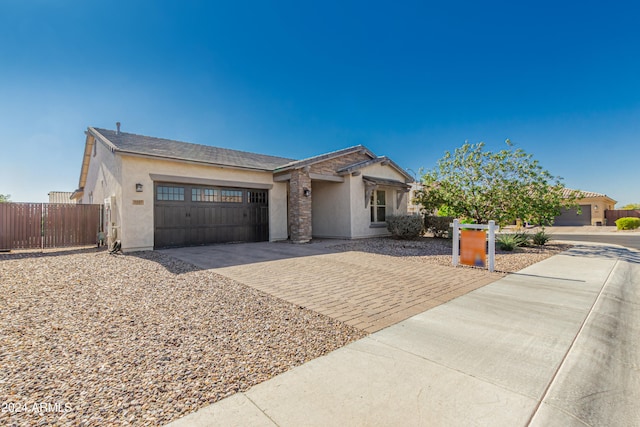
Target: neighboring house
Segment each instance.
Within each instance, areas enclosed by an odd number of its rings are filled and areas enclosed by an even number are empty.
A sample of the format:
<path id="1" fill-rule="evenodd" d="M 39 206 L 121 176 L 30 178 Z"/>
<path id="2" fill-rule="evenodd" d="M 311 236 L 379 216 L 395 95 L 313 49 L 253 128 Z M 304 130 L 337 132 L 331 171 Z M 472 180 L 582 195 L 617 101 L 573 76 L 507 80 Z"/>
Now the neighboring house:
<path id="1" fill-rule="evenodd" d="M 416 215 L 421 214 L 422 205 L 418 203 L 413 203 L 416 196 L 416 191 L 422 190 L 423 186 L 420 182 L 410 182 L 410 189 L 409 194 L 407 200 L 407 213 L 409 214 Z"/>
<path id="2" fill-rule="evenodd" d="M 294 242 L 306 242 L 313 238 L 342 238 L 351 239 L 387 235 L 385 216 L 406 213 L 410 176 L 388 157 L 379 157 L 361 145 L 301 160 L 296 160 L 176 141 L 121 132 L 117 123 L 117 131 L 88 127 L 78 190 L 72 196 L 81 203 L 105 203 L 105 227 L 111 240 L 120 239 L 123 250 L 146 250 L 155 248 L 241 241 L 275 241 L 289 239 Z"/>
<path id="3" fill-rule="evenodd" d="M 76 200 L 70 198 L 74 193 L 72 192 L 52 191 L 48 193 L 49 203 L 64 204 L 76 204 Z"/>
<path id="4" fill-rule="evenodd" d="M 562 213 L 556 218 L 553 225 L 558 226 L 569 226 L 592 225 L 596 226 L 609 225 L 615 224 L 606 224 L 605 215 L 605 211 L 613 209 L 617 201 L 604 194 L 592 192 L 581 191 L 565 188 L 563 196 L 567 198 L 579 192 L 582 197 L 577 200 L 577 203 L 580 207 L 580 211 L 576 208 L 568 209 L 564 209 Z"/>

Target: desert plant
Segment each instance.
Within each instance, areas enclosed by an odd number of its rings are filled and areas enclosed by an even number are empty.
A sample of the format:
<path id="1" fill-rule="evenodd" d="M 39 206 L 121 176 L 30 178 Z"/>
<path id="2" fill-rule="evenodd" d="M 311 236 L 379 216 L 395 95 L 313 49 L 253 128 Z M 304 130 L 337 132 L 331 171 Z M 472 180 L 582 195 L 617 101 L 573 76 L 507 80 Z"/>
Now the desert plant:
<path id="1" fill-rule="evenodd" d="M 617 229 L 620 230 L 631 230 L 636 229 L 640 227 L 640 218 L 632 217 L 622 217 L 615 221 Z"/>
<path id="2" fill-rule="evenodd" d="M 401 239 L 414 239 L 420 237 L 423 231 L 422 218 L 418 215 L 391 215 L 386 217 L 387 228 L 394 238 Z"/>
<path id="3" fill-rule="evenodd" d="M 442 238 L 451 237 L 450 231 L 450 225 L 453 221 L 454 218 L 445 216 L 439 216 L 425 215 L 424 220 L 424 226 L 425 230 L 432 234 L 437 238 Z"/>
<path id="4" fill-rule="evenodd" d="M 544 245 L 551 240 L 551 235 L 547 233 L 543 230 L 537 232 L 532 236 L 532 240 L 535 245 L 542 246 Z"/>
<path id="5" fill-rule="evenodd" d="M 525 242 L 521 234 L 515 233 L 509 234 L 502 234 L 496 238 L 496 243 L 501 250 L 508 251 L 513 251 L 517 247 L 522 246 Z"/>
<path id="6" fill-rule="evenodd" d="M 514 233 L 515 239 L 519 242 L 518 246 L 525 246 L 525 247 L 530 245 L 531 237 L 532 236 L 525 231 L 516 231 L 518 232 Z"/>

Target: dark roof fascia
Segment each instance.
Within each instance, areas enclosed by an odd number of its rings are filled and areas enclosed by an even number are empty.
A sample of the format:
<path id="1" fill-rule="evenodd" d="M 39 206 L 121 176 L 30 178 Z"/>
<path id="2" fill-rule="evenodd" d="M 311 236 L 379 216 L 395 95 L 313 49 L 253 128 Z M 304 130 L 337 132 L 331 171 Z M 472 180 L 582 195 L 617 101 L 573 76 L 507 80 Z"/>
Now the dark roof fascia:
<path id="1" fill-rule="evenodd" d="M 392 166 L 405 177 L 407 182 L 411 182 L 415 181 L 414 177 L 413 177 L 407 172 L 403 169 L 395 162 L 389 158 L 385 156 L 386 160 L 387 159 L 391 166 Z"/>
<path id="2" fill-rule="evenodd" d="M 340 175 L 346 175 L 351 173 L 364 167 L 379 163 L 386 159 L 383 157 L 376 157 L 376 158 L 368 160 L 355 163 L 344 167 L 336 171 Z"/>
<path id="3" fill-rule="evenodd" d="M 110 140 L 100 133 L 99 131 L 92 127 L 88 127 L 88 132 L 92 134 L 94 138 L 98 139 L 106 145 L 112 152 L 121 151 L 117 146 L 113 144 Z"/>
<path id="4" fill-rule="evenodd" d="M 308 166 L 345 155 L 360 151 L 372 158 L 376 158 L 376 155 L 368 149 L 362 145 L 355 146 L 343 149 L 296 161 L 284 165 L 274 170 L 274 173 L 279 173 Z"/>
<path id="5" fill-rule="evenodd" d="M 337 171 L 338 174 L 343 175 L 348 174 L 365 167 L 378 163 L 386 162 L 400 173 L 405 177 L 407 182 L 414 181 L 414 178 L 401 168 L 399 165 L 389 158 L 385 156 L 381 156 L 371 160 L 359 162 L 345 167 Z"/>
<path id="6" fill-rule="evenodd" d="M 396 180 L 385 178 L 366 176 L 363 175 L 363 180 L 371 182 L 380 185 L 393 186 L 400 187 L 408 190 L 411 186 L 404 182 Z"/>

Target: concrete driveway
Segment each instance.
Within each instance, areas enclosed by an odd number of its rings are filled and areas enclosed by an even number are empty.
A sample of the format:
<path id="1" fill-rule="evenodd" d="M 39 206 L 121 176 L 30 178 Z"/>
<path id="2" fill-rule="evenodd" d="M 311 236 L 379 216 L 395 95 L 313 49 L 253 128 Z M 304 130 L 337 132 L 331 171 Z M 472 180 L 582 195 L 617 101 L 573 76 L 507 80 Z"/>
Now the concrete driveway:
<path id="1" fill-rule="evenodd" d="M 204 269 L 210 269 L 217 273 L 264 292 L 331 317 L 368 332 L 374 332 L 453 299 L 499 279 L 500 275 L 477 270 L 416 263 L 400 257 L 352 251 L 338 251 L 332 247 L 344 242 L 332 240 L 299 245 L 287 243 L 268 243 L 227 244 L 162 250 L 162 252 Z"/>

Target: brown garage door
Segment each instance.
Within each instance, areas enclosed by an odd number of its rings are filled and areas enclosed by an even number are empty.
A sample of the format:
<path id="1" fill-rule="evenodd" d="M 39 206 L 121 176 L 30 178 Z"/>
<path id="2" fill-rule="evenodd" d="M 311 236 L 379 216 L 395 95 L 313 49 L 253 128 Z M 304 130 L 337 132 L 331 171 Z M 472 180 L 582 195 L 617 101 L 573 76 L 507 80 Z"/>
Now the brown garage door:
<path id="1" fill-rule="evenodd" d="M 268 240 L 268 194 L 266 190 L 219 187 L 168 183 L 155 183 L 154 226 L 155 224 L 154 248 L 201 245 L 231 242 L 252 242 Z"/>
<path id="2" fill-rule="evenodd" d="M 574 208 L 570 209 L 563 209 L 561 213 L 555 220 L 553 226 L 572 226 L 591 225 L 591 205 L 580 205 L 581 212 L 579 214 L 578 209 Z"/>

